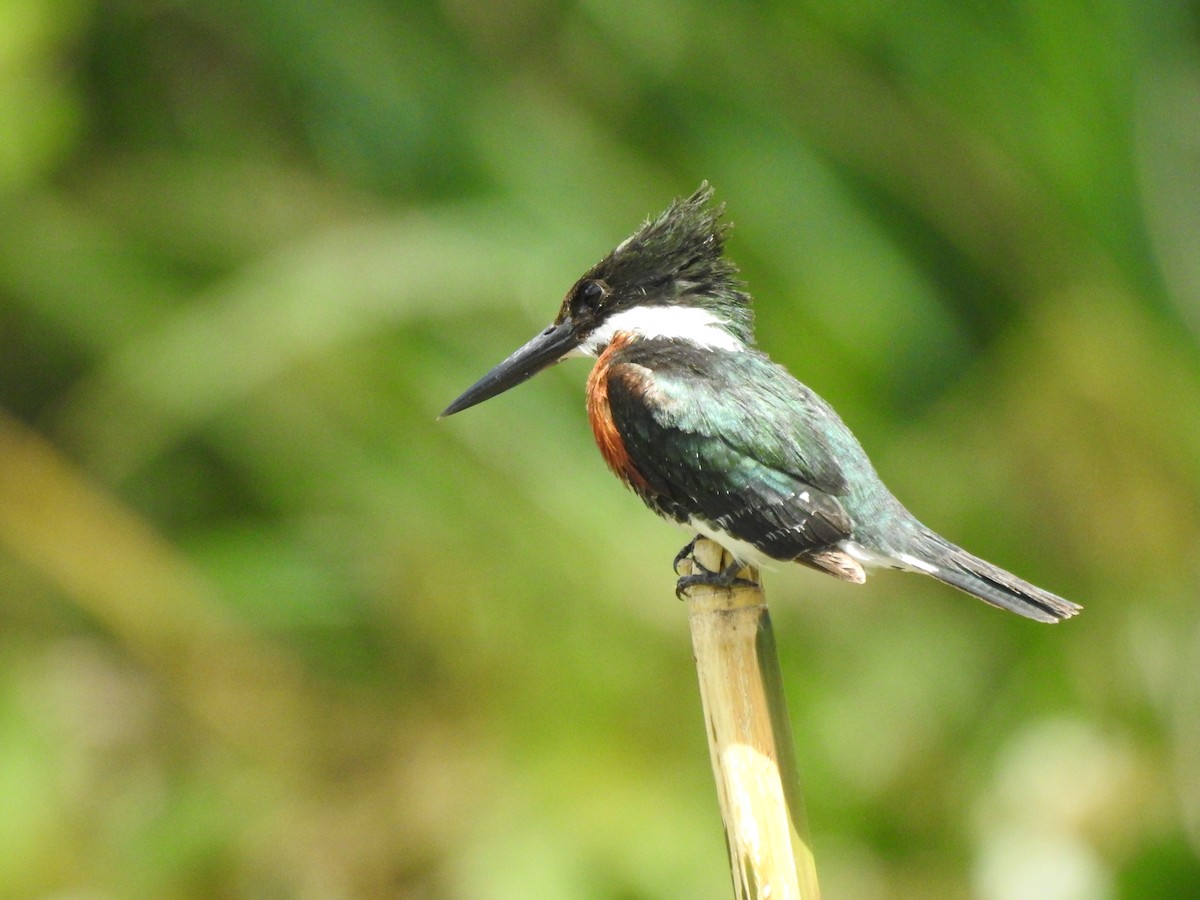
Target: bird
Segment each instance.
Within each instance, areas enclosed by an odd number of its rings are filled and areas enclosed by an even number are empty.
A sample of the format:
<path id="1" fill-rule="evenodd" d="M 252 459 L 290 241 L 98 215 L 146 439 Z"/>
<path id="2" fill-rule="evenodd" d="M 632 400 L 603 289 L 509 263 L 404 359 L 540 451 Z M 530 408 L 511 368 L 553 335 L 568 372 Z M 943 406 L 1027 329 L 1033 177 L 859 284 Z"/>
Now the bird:
<path id="1" fill-rule="evenodd" d="M 700 583 L 728 587 L 744 583 L 737 575 L 744 567 L 796 562 L 852 583 L 864 583 L 868 569 L 889 568 L 924 574 L 995 606 L 1049 624 L 1074 616 L 1082 608 L 968 552 L 923 525 L 886 488 L 861 445 L 830 404 L 756 347 L 751 298 L 725 248 L 729 225 L 710 185 L 705 181 L 691 196 L 677 198 L 660 215 L 650 218 L 573 283 L 553 321 L 454 400 L 439 418 L 453 415 L 507 391 L 561 360 L 579 356 L 595 360 L 586 384 L 586 407 L 595 440 L 606 465 L 655 513 L 690 530 L 696 537 L 675 557 L 675 573 L 701 536 L 713 540 L 731 554 L 731 564 L 713 572 L 698 565 L 676 582 L 678 594 Z"/>

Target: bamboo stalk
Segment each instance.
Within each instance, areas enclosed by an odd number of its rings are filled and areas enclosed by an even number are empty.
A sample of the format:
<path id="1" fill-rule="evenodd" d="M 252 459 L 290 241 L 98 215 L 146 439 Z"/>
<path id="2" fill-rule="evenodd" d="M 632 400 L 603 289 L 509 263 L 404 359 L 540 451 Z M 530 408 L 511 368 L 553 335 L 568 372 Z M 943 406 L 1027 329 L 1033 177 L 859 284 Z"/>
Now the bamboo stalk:
<path id="1" fill-rule="evenodd" d="M 819 893 L 814 859 L 807 843 L 807 827 L 773 631 L 757 571 L 749 567 L 738 574 L 756 585 L 729 589 L 696 585 L 687 594 L 690 626 L 713 768 L 729 853 L 735 897 L 740 900 L 817 900 Z M 731 558 L 718 544 L 700 539 L 692 552 L 697 563 L 713 572 L 731 563 Z M 684 575 L 696 571 L 690 558 L 680 565 Z"/>

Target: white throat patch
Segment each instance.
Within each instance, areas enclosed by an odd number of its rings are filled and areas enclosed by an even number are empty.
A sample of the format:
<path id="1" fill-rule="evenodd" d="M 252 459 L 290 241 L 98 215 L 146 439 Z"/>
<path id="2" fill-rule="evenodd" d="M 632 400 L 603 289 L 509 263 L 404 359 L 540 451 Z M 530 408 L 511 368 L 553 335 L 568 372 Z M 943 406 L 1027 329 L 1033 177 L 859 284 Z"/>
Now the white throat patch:
<path id="1" fill-rule="evenodd" d="M 726 320 L 705 309 L 681 306 L 645 306 L 625 310 L 610 317 L 587 338 L 572 355 L 598 356 L 618 332 L 632 333 L 641 337 L 684 340 L 702 347 L 744 352 L 747 348 L 741 340 L 725 329 Z"/>

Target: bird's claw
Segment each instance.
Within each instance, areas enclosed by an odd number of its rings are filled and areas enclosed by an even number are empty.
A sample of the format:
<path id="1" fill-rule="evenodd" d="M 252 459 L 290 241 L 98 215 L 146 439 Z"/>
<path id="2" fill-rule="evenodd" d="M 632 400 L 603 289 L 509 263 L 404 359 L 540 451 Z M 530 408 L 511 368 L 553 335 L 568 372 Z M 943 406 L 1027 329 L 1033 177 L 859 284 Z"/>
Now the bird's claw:
<path id="1" fill-rule="evenodd" d="M 739 587 L 757 588 L 758 584 L 751 580 L 738 577 L 738 573 L 743 567 L 739 561 L 733 560 L 729 565 L 718 571 L 708 570 L 693 558 L 693 564 L 698 571 L 692 574 L 679 577 L 677 581 L 676 590 L 677 599 L 682 600 L 689 589 L 697 585 L 703 585 L 728 589 Z M 676 559 L 677 564 L 687 556 L 684 551 Z M 690 552 L 695 540 L 683 550 Z"/>
<path id="2" fill-rule="evenodd" d="M 692 556 L 696 544 L 701 536 L 697 535 L 677 553 L 673 561 L 673 571 L 678 577 L 679 573 L 679 567 L 682 562 Z"/>

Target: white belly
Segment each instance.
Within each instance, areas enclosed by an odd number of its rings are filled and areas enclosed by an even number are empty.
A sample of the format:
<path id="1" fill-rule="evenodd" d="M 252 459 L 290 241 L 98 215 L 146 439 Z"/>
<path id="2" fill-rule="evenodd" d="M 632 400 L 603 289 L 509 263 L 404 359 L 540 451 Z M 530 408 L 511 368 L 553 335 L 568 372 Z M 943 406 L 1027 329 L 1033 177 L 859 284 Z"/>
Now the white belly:
<path id="1" fill-rule="evenodd" d="M 765 554 L 753 545 L 737 538 L 719 528 L 695 518 L 690 518 L 686 526 L 695 532 L 718 543 L 740 561 L 761 568 L 774 568 L 778 563 L 789 561 L 776 559 Z M 850 540 L 843 540 L 837 545 L 840 550 L 864 567 L 874 568 L 878 567 L 896 569 L 927 574 L 938 572 L 938 567 L 908 554 L 901 554 L 897 557 L 890 557 L 872 550 Z"/>
<path id="2" fill-rule="evenodd" d="M 690 518 L 687 527 L 701 535 L 714 541 L 722 546 L 741 562 L 760 568 L 773 568 L 782 561 L 775 559 L 764 554 L 753 545 L 738 539 L 721 529 L 694 518 Z"/>

